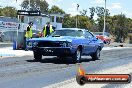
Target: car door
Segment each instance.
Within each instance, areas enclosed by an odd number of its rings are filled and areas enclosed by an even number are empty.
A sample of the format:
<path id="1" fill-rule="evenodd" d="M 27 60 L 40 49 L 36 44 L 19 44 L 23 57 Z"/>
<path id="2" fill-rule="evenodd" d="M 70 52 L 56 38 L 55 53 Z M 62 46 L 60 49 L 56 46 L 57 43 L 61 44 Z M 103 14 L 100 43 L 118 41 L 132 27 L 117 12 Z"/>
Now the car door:
<path id="1" fill-rule="evenodd" d="M 86 48 L 85 49 L 87 50 L 85 50 L 87 54 L 90 54 L 94 52 L 95 50 L 96 43 L 95 45 L 96 42 L 94 41 L 94 37 L 89 31 L 85 31 L 85 37 L 86 41 L 85 39 L 86 46 L 85 44 Z"/>
<path id="2" fill-rule="evenodd" d="M 90 32 L 89 32 L 91 36 L 91 43 L 90 43 L 92 46 L 92 52 L 96 52 L 96 51 L 98 47 L 98 39 Z"/>

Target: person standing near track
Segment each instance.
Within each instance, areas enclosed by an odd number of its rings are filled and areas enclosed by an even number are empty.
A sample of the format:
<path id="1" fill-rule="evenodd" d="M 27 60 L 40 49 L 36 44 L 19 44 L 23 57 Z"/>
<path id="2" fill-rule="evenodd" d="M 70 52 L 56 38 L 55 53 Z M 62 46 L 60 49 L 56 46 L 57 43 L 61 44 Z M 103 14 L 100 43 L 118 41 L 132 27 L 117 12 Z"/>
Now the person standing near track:
<path id="1" fill-rule="evenodd" d="M 29 22 L 29 25 L 27 27 L 25 36 L 26 40 L 26 46 L 25 50 L 27 51 L 28 50 L 27 45 L 27 41 L 32 38 L 33 34 L 32 30 L 33 22 Z"/>

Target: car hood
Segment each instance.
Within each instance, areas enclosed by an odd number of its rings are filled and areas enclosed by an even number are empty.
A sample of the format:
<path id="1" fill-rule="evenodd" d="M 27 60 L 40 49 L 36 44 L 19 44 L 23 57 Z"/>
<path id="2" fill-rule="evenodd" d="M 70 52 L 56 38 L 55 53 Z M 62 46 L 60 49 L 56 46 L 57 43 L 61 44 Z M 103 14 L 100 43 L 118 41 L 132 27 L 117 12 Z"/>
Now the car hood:
<path id="1" fill-rule="evenodd" d="M 47 37 L 43 38 L 45 37 L 39 38 L 33 38 L 28 41 L 65 41 L 72 42 L 72 40 L 74 40 L 82 38 L 83 37 L 75 37 L 65 36 L 62 36 L 58 37 Z"/>

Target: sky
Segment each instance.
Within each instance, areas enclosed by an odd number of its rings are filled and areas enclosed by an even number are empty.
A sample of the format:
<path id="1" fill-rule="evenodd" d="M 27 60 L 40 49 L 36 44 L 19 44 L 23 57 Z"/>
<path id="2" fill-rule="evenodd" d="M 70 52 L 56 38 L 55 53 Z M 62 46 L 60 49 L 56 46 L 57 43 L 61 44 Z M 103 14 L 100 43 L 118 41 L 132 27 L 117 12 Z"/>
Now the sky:
<path id="1" fill-rule="evenodd" d="M 48 3 L 49 4 L 49 8 L 50 8 L 54 5 L 58 6 L 66 12 L 66 13 L 74 15 L 79 14 L 78 12 L 83 10 L 84 8 L 86 11 L 86 8 L 88 12 L 87 13 L 88 16 L 90 16 L 90 12 L 89 9 L 90 7 L 94 7 L 99 6 L 104 7 L 105 1 L 105 0 L 46 0 Z M 111 15 L 115 15 L 120 14 L 122 13 L 126 15 L 126 17 L 132 18 L 132 0 L 106 0 L 106 4 L 107 2 L 106 8 L 109 9 Z M 5 6 L 13 6 L 17 8 L 17 9 L 21 9 L 20 5 L 23 0 L 17 0 L 17 3 L 16 0 L 0 0 L 0 6 L 4 7 Z M 79 8 L 77 13 L 77 11 L 77 4 L 79 4 Z M 98 16 L 95 16 L 95 20 L 97 17 Z"/>

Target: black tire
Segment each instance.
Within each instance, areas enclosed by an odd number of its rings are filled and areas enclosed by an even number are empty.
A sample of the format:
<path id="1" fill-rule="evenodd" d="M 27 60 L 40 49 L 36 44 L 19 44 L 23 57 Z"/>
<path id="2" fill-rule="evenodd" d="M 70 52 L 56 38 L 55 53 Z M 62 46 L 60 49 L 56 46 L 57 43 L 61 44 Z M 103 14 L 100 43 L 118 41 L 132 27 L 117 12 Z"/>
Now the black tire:
<path id="1" fill-rule="evenodd" d="M 41 61 L 42 59 L 42 55 L 37 52 L 34 52 L 34 60 L 37 61 Z"/>
<path id="2" fill-rule="evenodd" d="M 72 58 L 73 58 L 74 62 L 80 63 L 81 61 L 81 50 L 82 49 L 78 48 Z"/>
<path id="3" fill-rule="evenodd" d="M 106 43 L 108 42 L 104 41 L 103 40 L 104 44 L 108 44 Z"/>
<path id="4" fill-rule="evenodd" d="M 93 60 L 98 60 L 100 57 L 100 49 L 98 48 L 95 53 L 91 55 L 91 56 Z"/>

